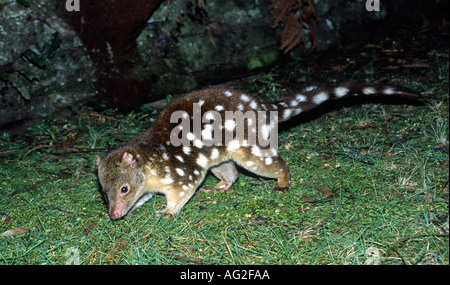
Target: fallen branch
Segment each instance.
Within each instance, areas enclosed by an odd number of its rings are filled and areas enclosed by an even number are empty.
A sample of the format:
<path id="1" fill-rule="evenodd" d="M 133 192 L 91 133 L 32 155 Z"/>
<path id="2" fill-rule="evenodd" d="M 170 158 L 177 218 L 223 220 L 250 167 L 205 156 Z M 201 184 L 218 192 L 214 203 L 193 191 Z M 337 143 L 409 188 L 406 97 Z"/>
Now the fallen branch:
<path id="1" fill-rule="evenodd" d="M 233 227 L 227 228 L 227 230 L 235 230 L 242 229 L 248 227 L 259 225 L 265 224 L 265 223 L 271 219 L 272 218 L 262 218 L 257 221 L 253 223 L 247 223 L 249 224 Z"/>
<path id="2" fill-rule="evenodd" d="M 2 151 L 0 151 L 0 155 L 5 154 L 7 154 L 20 151 L 28 151 L 41 149 L 46 148 L 59 147 L 62 145 L 60 144 L 55 144 L 51 145 L 44 145 L 33 147 L 27 147 L 15 149 L 8 150 Z"/>
<path id="3" fill-rule="evenodd" d="M 394 245 L 398 244 L 417 237 L 427 237 L 431 236 L 440 237 L 449 237 L 449 233 L 447 232 L 443 232 L 445 233 L 425 234 L 415 234 L 404 237 L 390 244 L 386 245 L 391 249 L 399 256 L 402 261 L 404 265 L 410 265 L 411 263 L 407 261 L 400 253 L 397 248 L 394 247 Z M 413 263 L 412 264 L 416 265 L 417 264 L 425 257 L 425 253 L 424 253 Z"/>

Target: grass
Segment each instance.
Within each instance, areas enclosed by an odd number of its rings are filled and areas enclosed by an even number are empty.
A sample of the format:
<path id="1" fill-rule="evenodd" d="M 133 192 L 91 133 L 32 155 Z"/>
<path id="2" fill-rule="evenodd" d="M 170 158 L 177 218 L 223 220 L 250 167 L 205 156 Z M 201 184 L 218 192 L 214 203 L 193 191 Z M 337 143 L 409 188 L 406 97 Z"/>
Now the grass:
<path id="1" fill-rule="evenodd" d="M 1 183 L 0 208 L 0 234 L 10 229 L 29 227 L 29 233 L 0 238 L 0 264 L 63 264 L 76 261 L 76 251 L 82 264 L 449 264 L 448 225 L 448 166 L 448 65 L 439 64 L 434 68 L 435 80 L 415 75 L 398 75 L 398 82 L 418 82 L 427 99 L 427 106 L 389 105 L 373 104 L 347 107 L 295 126 L 279 134 L 279 149 L 291 168 L 292 190 L 284 194 L 270 192 L 276 182 L 242 174 L 233 187 L 225 192 L 204 193 L 199 191 L 174 219 L 159 218 L 154 213 L 165 206 L 165 198 L 157 196 L 123 220 L 111 222 L 101 197 L 96 174 L 95 149 L 118 144 L 141 133 L 155 118 L 140 112 L 122 115 L 113 110 L 96 113 L 88 108 L 80 110 L 75 118 L 62 123 L 52 120 L 33 127 L 23 136 L 13 139 L 6 135 L 0 140 L 0 179 Z M 292 72 L 292 65 L 288 71 L 278 69 L 269 77 L 265 75 L 254 84 L 267 84 L 268 93 L 282 87 L 270 81 L 276 80 L 276 73 Z M 214 186 L 218 181 L 210 174 L 202 186 Z M 264 87 L 252 86 L 253 90 Z"/>

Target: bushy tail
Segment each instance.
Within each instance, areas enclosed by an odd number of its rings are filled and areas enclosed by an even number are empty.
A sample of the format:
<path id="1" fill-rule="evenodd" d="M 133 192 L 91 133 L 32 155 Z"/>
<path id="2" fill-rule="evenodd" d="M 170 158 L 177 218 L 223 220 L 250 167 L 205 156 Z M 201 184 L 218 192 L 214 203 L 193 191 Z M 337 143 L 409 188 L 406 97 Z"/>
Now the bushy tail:
<path id="1" fill-rule="evenodd" d="M 340 84 L 330 85 L 319 87 L 310 87 L 302 92 L 292 94 L 283 99 L 273 103 L 271 107 L 273 111 L 278 111 L 280 122 L 287 120 L 294 116 L 312 109 L 327 101 L 353 96 L 392 96 L 416 99 L 422 98 L 421 94 L 404 87 L 385 85 L 379 84 L 373 85 L 362 83 L 344 83 Z"/>

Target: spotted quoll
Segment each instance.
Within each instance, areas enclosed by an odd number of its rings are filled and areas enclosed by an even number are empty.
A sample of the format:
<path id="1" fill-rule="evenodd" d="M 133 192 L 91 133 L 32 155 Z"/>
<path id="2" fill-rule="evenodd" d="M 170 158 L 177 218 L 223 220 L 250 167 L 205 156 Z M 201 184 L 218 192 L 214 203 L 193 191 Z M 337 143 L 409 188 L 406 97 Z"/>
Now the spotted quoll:
<path id="1" fill-rule="evenodd" d="M 103 158 L 96 157 L 99 179 L 111 219 L 119 219 L 146 202 L 157 193 L 165 194 L 168 203 L 164 210 L 157 211 L 157 215 L 165 214 L 176 215 L 194 194 L 209 170 L 221 181 L 214 187 L 223 191 L 231 187 L 238 178 L 237 164 L 247 170 L 261 176 L 277 179 L 277 185 L 273 191 L 286 192 L 290 187 L 290 175 L 288 167 L 273 145 L 262 145 L 258 139 L 249 140 L 251 134 L 267 139 L 276 126 L 273 122 L 267 123 L 270 114 L 277 119 L 275 123 L 285 121 L 301 113 L 312 109 L 327 101 L 349 96 L 368 96 L 387 95 L 411 98 L 420 98 L 420 94 L 406 88 L 381 85 L 369 85 L 361 83 L 349 83 L 339 85 L 311 88 L 299 93 L 295 93 L 275 102 L 266 102 L 235 90 L 219 89 L 210 89 L 192 93 L 175 101 L 168 106 L 151 128 L 144 133 L 110 152 Z M 225 136 L 219 136 L 227 132 L 237 134 L 238 126 L 234 120 L 226 119 L 226 111 L 245 114 L 267 115 L 258 127 L 255 116 L 245 116 L 245 123 L 242 128 L 244 136 L 239 139 L 225 140 Z M 218 139 L 211 144 L 213 137 Z M 262 155 L 264 149 L 266 154 Z"/>

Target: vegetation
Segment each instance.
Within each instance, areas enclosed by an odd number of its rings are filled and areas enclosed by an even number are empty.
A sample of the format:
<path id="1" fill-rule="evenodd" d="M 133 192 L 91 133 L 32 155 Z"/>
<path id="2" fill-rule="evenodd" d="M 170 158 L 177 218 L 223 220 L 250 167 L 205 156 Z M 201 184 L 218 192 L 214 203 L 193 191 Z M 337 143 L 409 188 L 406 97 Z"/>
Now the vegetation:
<path id="1" fill-rule="evenodd" d="M 292 190 L 284 194 L 270 192 L 276 182 L 242 174 L 234 186 L 225 192 L 197 193 L 174 219 L 158 218 L 154 212 L 165 207 L 165 198 L 157 196 L 123 220 L 111 221 L 100 193 L 96 171 L 95 155 L 142 133 L 157 117 L 147 110 L 123 115 L 113 110 L 99 111 L 86 107 L 77 111 L 73 119 L 62 122 L 50 119 L 32 128 L 24 136 L 12 138 L 5 134 L 0 140 L 0 234 L 11 236 L 0 237 L 0 264 L 63 264 L 67 263 L 94 264 L 449 264 L 448 226 L 449 179 L 448 140 L 449 89 L 448 56 L 437 54 L 395 64 L 404 68 L 390 69 L 383 64 L 384 53 L 378 49 L 366 48 L 363 53 L 340 50 L 330 56 L 333 60 L 322 57 L 319 63 L 299 60 L 256 77 L 241 89 L 256 96 L 261 92 L 269 99 L 303 86 L 321 84 L 332 78 L 338 80 L 392 81 L 415 89 L 425 94 L 424 106 L 370 104 L 361 106 L 348 106 L 313 119 L 298 118 L 298 124 L 291 128 L 284 127 L 279 136 L 279 149 L 290 166 L 292 178 Z M 210 174 L 202 187 L 214 186 L 218 181 Z M 384 49 L 394 48 L 384 41 Z M 353 71 L 372 70 L 363 74 Z"/>

